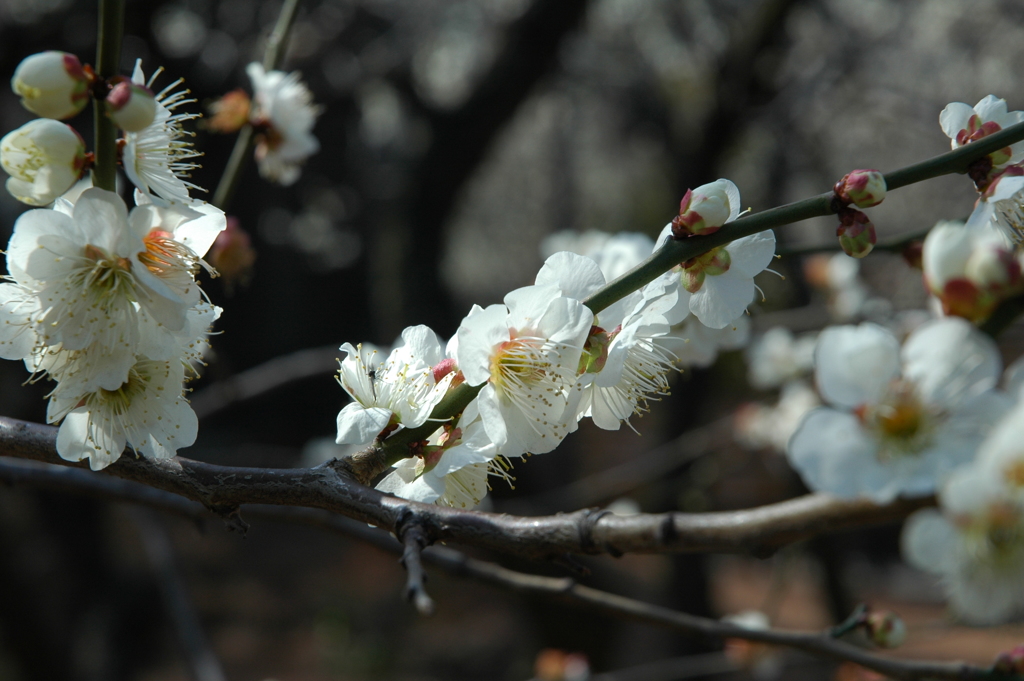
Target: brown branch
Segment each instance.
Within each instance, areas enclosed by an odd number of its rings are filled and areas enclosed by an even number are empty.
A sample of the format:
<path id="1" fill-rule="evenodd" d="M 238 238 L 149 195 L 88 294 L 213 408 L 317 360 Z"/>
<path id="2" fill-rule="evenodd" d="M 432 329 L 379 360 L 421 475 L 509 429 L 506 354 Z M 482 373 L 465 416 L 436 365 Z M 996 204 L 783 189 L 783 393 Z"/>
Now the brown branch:
<path id="1" fill-rule="evenodd" d="M 848 528 L 901 520 L 916 509 L 934 504 L 934 498 L 907 499 L 880 506 L 866 500 L 838 500 L 819 493 L 747 510 L 706 513 L 679 513 L 645 514 L 623 517 L 608 513 L 595 514 L 590 509 L 548 516 L 526 517 L 461 510 L 413 502 L 386 495 L 352 481 L 335 461 L 313 468 L 281 469 L 219 466 L 179 457 L 159 461 L 137 458 L 129 451 L 102 473 L 175 493 L 198 502 L 225 518 L 239 523 L 238 506 L 255 503 L 325 509 L 395 532 L 401 523 L 414 521 L 422 527 L 430 542 L 448 541 L 534 559 L 545 559 L 566 554 L 674 553 L 751 551 L 766 556 L 781 546 L 822 533 Z M 55 447 L 56 428 L 0 417 L 0 454 L 61 465 L 84 467 L 58 458 Z"/>
<path id="2" fill-rule="evenodd" d="M 828 632 L 818 633 L 748 629 L 726 622 L 690 615 L 577 584 L 572 578 L 549 577 L 517 572 L 489 562 L 471 558 L 460 552 L 446 547 L 433 546 L 422 551 L 422 560 L 456 576 L 466 577 L 518 593 L 536 594 L 584 607 L 612 617 L 627 618 L 687 633 L 719 638 L 736 638 L 795 648 L 819 657 L 852 662 L 897 679 L 945 679 L 965 681 L 996 678 L 1021 679 L 1013 676 L 996 677 L 990 670 L 966 664 L 890 659 L 834 639 Z M 244 508 L 248 516 L 315 527 L 360 540 L 395 554 L 405 554 L 409 549 L 384 532 L 320 509 L 258 505 Z M 101 494 L 108 486 L 109 478 L 78 469 L 61 470 L 58 466 L 13 462 L 0 459 L 0 479 L 59 488 L 92 495 Z M 181 500 L 176 495 L 151 489 L 142 485 L 118 481 L 119 501 L 132 501 L 133 495 L 139 503 L 196 520 L 203 520 L 209 513 L 198 504 Z"/>

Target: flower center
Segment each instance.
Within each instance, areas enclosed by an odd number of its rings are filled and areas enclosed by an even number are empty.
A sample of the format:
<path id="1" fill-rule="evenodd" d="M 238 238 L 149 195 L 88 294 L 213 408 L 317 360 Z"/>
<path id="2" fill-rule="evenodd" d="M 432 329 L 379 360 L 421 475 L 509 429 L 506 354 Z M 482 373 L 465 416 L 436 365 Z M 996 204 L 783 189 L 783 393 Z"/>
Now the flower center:
<path id="1" fill-rule="evenodd" d="M 546 370 L 550 364 L 542 350 L 543 340 L 529 337 L 522 337 L 507 341 L 499 345 L 491 360 L 490 371 L 492 384 L 505 394 L 527 389 L 548 378 Z"/>
<path id="2" fill-rule="evenodd" d="M 126 258 L 112 256 L 99 247 L 90 244 L 85 246 L 84 251 L 85 258 L 92 262 L 76 272 L 82 287 L 88 289 L 98 298 L 107 298 L 119 295 L 133 298 L 132 294 L 134 290 L 134 279 L 131 272 L 132 264 L 130 260 Z"/>
<path id="3" fill-rule="evenodd" d="M 879 440 L 879 458 L 884 460 L 898 456 L 917 455 L 930 444 L 934 429 L 934 414 L 924 405 L 916 394 L 913 384 L 905 381 L 896 381 L 883 400 L 876 405 L 863 407 L 857 412 L 864 424 L 874 431 Z"/>
<path id="4" fill-rule="evenodd" d="M 174 273 L 186 272 L 193 276 L 199 269 L 199 259 L 191 249 L 175 240 L 169 232 L 153 228 L 143 239 L 146 249 L 139 254 L 139 259 L 154 275 L 163 276 Z"/>
<path id="5" fill-rule="evenodd" d="M 86 400 L 91 410 L 101 405 L 115 415 L 123 415 L 127 414 L 134 400 L 145 391 L 151 377 L 147 371 L 140 371 L 137 366 L 132 368 L 129 372 L 127 381 L 115 390 L 100 389 L 86 398 Z"/>

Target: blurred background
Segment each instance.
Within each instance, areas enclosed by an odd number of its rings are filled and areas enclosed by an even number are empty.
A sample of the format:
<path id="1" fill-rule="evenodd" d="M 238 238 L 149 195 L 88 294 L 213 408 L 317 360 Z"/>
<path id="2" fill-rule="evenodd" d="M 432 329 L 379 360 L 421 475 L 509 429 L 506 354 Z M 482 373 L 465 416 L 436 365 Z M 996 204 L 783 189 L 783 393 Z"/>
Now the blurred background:
<path id="1" fill-rule="evenodd" d="M 252 238 L 258 259 L 248 284 L 203 283 L 211 299 L 225 310 L 193 402 L 203 416 L 198 443 L 182 455 L 214 463 L 282 467 L 309 465 L 331 456 L 336 414 L 347 399 L 332 375 L 344 341 L 390 345 L 405 325 L 425 323 L 447 339 L 472 303 L 486 306 L 532 280 L 543 259 L 543 240 L 559 230 L 659 233 L 687 188 L 728 176 L 754 212 L 828 190 L 846 171 L 864 167 L 891 170 L 949 149 L 936 119 L 945 104 L 995 94 L 1023 108 L 1024 4 L 1011 0 L 719 0 L 303 0 L 283 68 L 300 71 L 323 109 L 314 132 L 323 146 L 293 187 L 270 186 L 250 163 L 228 212 Z M 438 614 L 424 620 L 402 601 L 404 573 L 390 554 L 318 531 L 258 521 L 243 538 L 214 518 L 202 527 L 113 504 L 20 488 L 0 488 L 0 680 L 443 680 L 574 679 L 657 661 L 683 659 L 673 672 L 607 678 L 693 679 L 721 645 L 498 591 L 430 572 Z M 732 509 L 777 501 L 805 491 L 777 449 L 784 444 L 786 381 L 808 371 L 804 364 L 780 378 L 751 378 L 743 352 L 733 351 L 685 370 L 668 396 L 629 429 L 609 434 L 585 425 L 556 452 L 515 465 L 516 490 L 496 485 L 488 509 L 536 515 L 614 503 L 619 513 Z M 934 582 L 899 563 L 897 526 L 827 536 L 763 558 L 744 556 L 633 556 L 587 560 L 592 585 L 698 614 L 720 616 L 758 609 L 779 626 L 815 628 L 839 621 L 862 599 L 901 612 L 910 626 L 911 642 L 900 654 L 985 661 L 1023 638 L 1019 626 L 973 632 L 950 625 Z M 897 253 L 877 251 L 858 266 L 812 252 L 836 248 L 833 222 L 823 218 L 778 230 L 780 277 L 760 276 L 766 299 L 750 307 L 751 335 L 782 327 L 801 337 L 835 321 L 872 319 L 910 326 L 926 302 L 919 276 Z M 182 77 L 202 110 L 230 89 L 252 90 L 243 68 L 256 60 L 281 7 L 279 0 L 127 0 L 122 70 L 165 68 L 155 90 Z M 0 74 L 9 75 L 29 53 L 58 48 L 94 62 L 96 5 L 83 0 L 0 0 Z M 901 190 L 871 212 L 883 244 L 971 212 L 974 190 L 965 178 L 947 177 Z M 749 651 L 733 651 L 714 678 L 870 678 L 792 652 L 751 667 Z M 161 591 L 170 574 L 186 596 L 224 676 L 207 676 L 188 663 Z M 0 414 L 44 422 L 46 384 L 29 385 L 19 363 L 0 364 Z M 194 144 L 206 155 L 191 181 L 213 192 L 235 140 L 199 127 Z M 9 91 L 0 93 L 0 131 L 10 131 L 33 118 Z M 0 191 L 0 239 L 5 243 L 23 206 Z M 1021 353 L 1019 327 L 1000 339 L 1008 362 Z M 502 561 L 513 568 L 563 575 L 558 566 Z M 254 394 L 249 398 L 236 379 L 257 367 Z M 91 139 L 91 109 L 70 123 Z"/>

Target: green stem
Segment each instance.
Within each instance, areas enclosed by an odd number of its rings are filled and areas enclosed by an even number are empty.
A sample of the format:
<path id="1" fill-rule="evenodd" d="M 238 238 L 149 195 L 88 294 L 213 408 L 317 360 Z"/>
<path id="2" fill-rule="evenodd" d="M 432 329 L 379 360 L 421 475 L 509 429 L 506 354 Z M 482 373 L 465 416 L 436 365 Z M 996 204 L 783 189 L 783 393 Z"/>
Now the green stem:
<path id="1" fill-rule="evenodd" d="M 737 239 L 770 229 L 811 218 L 832 214 L 832 192 L 743 217 L 727 225 L 713 234 L 670 241 L 647 260 L 590 296 L 584 303 L 596 313 L 648 283 L 677 264 Z M 992 135 L 954 150 L 884 175 L 888 189 L 892 190 L 946 174 L 965 173 L 973 162 L 988 154 L 1024 139 L 1024 123 L 1019 123 Z"/>
<path id="2" fill-rule="evenodd" d="M 254 132 L 251 125 L 247 124 L 241 128 L 227 165 L 215 192 L 212 203 L 223 210 L 226 210 L 234 195 L 254 145 Z M 300 0 L 286 0 L 283 4 L 274 28 L 267 39 L 262 62 L 264 69 L 268 71 L 277 69 L 283 60 L 289 33 L 296 17 Z"/>
<path id="3" fill-rule="evenodd" d="M 426 439 L 440 427 L 441 423 L 462 412 L 477 395 L 485 384 L 473 386 L 463 383 L 447 393 L 433 410 L 427 422 L 420 427 L 400 430 L 391 437 L 387 439 L 384 445 L 385 461 L 389 466 L 409 456 L 409 451 L 407 445 Z"/>
<path id="4" fill-rule="evenodd" d="M 124 0 L 99 0 L 99 21 L 97 43 L 96 73 L 100 78 L 105 80 L 117 75 L 119 69 L 124 17 Z M 94 98 L 94 146 L 95 160 L 92 172 L 93 185 L 109 191 L 116 191 L 117 157 L 117 128 L 106 114 L 104 99 Z"/>
<path id="5" fill-rule="evenodd" d="M 833 214 L 833 192 L 828 192 L 817 196 L 743 217 L 727 225 L 713 234 L 669 241 L 645 261 L 583 301 L 595 314 L 632 292 L 639 289 L 676 265 L 734 240 L 777 227 L 811 218 Z M 885 175 L 888 190 L 892 190 L 946 174 L 966 172 L 972 163 L 986 155 L 1024 139 L 1024 123 L 1019 123 L 992 135 L 952 151 L 895 171 Z M 432 412 L 430 420 L 418 428 L 400 430 L 384 442 L 385 458 L 389 465 L 409 456 L 408 444 L 426 438 L 439 427 L 440 423 L 463 411 L 483 386 L 472 387 L 464 384 L 448 393 Z"/>

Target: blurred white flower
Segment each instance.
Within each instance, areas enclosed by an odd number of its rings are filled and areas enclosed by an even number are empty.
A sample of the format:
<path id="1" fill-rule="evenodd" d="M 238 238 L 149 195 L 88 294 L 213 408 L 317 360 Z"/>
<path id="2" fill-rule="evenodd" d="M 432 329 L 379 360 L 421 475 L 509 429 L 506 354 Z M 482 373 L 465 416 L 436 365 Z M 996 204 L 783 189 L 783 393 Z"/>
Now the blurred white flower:
<path id="1" fill-rule="evenodd" d="M 813 409 L 820 406 L 821 402 L 816 392 L 806 381 L 797 380 L 784 384 L 775 405 L 752 403 L 741 407 L 736 414 L 735 423 L 737 441 L 747 447 L 753 449 L 771 448 L 780 453 L 785 453 L 788 443 L 806 415 Z"/>
<path id="2" fill-rule="evenodd" d="M 911 565 L 940 577 L 953 611 L 966 622 L 979 625 L 1000 623 L 1024 610 L 1024 514 L 1019 497 L 1013 498 L 1002 480 L 988 467 L 972 466 L 957 471 L 939 493 L 940 510 L 926 509 L 911 515 L 904 527 L 901 539 L 902 554 Z"/>
<path id="3" fill-rule="evenodd" d="M 633 268 L 652 254 L 655 241 L 645 234 L 632 232 L 623 232 L 612 234 L 595 230 L 590 230 L 581 233 L 570 230 L 563 230 L 550 235 L 541 242 L 540 249 L 542 257 L 546 259 L 558 252 L 567 251 L 590 258 L 596 262 L 607 281 L 611 281 Z"/>
<path id="4" fill-rule="evenodd" d="M 993 391 L 1000 374 L 1001 360 L 993 342 L 961 318 L 944 318 L 927 323 L 910 335 L 902 349 L 890 331 L 873 324 L 828 328 L 820 335 L 815 355 L 817 385 L 824 399 L 833 406 L 810 411 L 789 443 L 788 457 L 810 488 L 845 498 L 865 496 L 884 504 L 899 495 L 918 495 L 933 492 L 951 469 L 972 459 L 979 443 L 1007 406 L 1005 398 Z"/>
<path id="5" fill-rule="evenodd" d="M 813 368 L 814 349 L 817 339 L 815 333 L 796 338 L 787 327 L 773 327 L 751 343 L 747 350 L 748 377 L 752 387 L 762 390 L 777 388 L 791 380 L 809 373 Z"/>
<path id="6" fill-rule="evenodd" d="M 299 178 L 302 165 L 308 157 L 319 151 L 320 145 L 311 132 L 321 109 L 313 104 L 312 94 L 296 72 L 288 74 L 278 71 L 266 72 L 261 64 L 255 62 L 248 65 L 246 70 L 253 85 L 254 94 L 250 121 L 260 134 L 255 153 L 261 176 L 283 185 L 291 185 Z"/>

